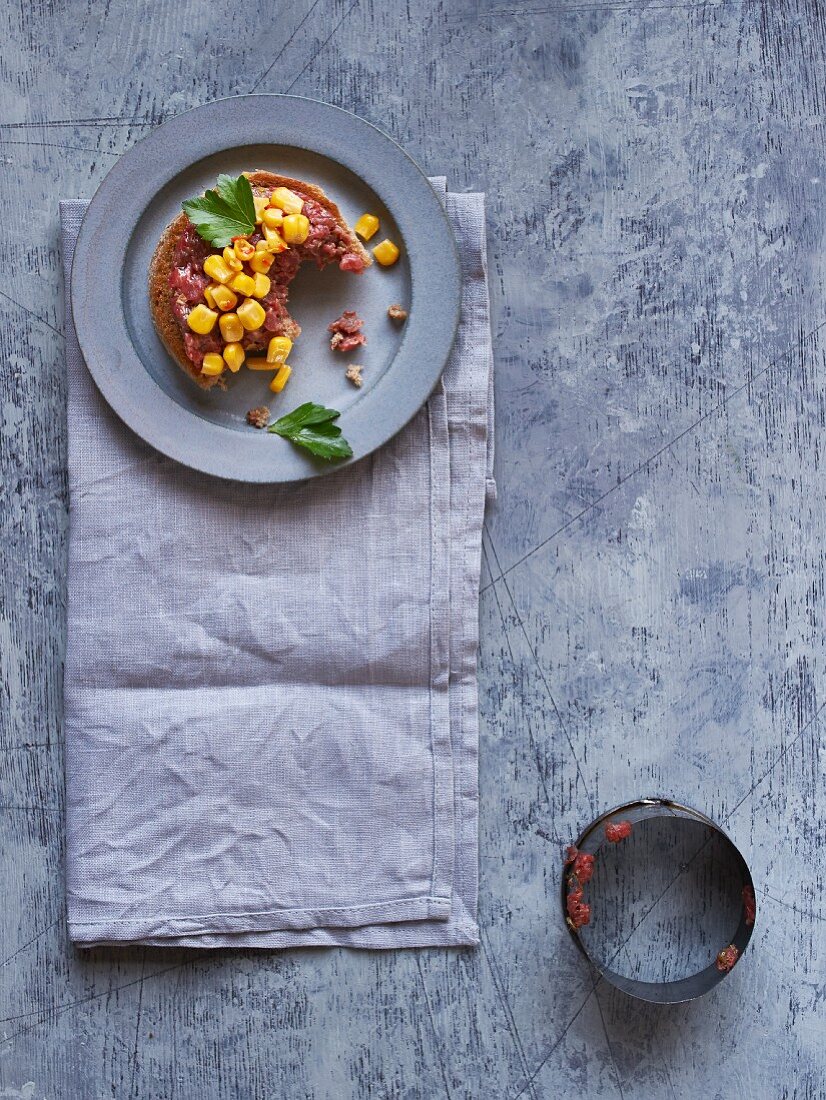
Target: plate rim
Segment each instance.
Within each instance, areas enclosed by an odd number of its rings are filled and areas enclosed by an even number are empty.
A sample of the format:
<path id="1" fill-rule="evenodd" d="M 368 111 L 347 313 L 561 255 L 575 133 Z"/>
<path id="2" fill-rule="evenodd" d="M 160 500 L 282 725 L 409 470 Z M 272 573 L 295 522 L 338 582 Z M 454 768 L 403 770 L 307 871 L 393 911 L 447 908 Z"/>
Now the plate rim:
<path id="1" fill-rule="evenodd" d="M 285 484 L 327 475 L 351 466 L 377 450 L 402 430 L 425 404 L 441 376 L 455 341 L 461 309 L 461 267 L 456 241 L 442 200 L 417 162 L 382 128 L 339 106 L 308 97 L 275 93 L 226 96 L 191 108 L 164 121 L 123 153 L 100 183 L 87 206 L 76 241 L 70 278 L 72 318 L 83 358 L 99 392 L 123 423 L 155 450 L 190 469 L 226 480 L 265 484 Z M 419 383 L 401 391 L 410 398 L 394 404 L 387 430 L 376 433 L 363 444 L 360 437 L 365 421 L 364 402 L 356 400 L 342 413 L 339 422 L 345 435 L 354 443 L 354 457 L 344 462 L 326 463 L 285 442 L 280 461 L 271 466 L 260 447 L 262 433 L 233 430 L 203 418 L 171 397 L 148 372 L 131 338 L 124 316 L 120 276 L 114 282 L 116 336 L 94 343 L 98 336 L 87 315 L 91 311 L 104 309 L 96 289 L 83 284 L 85 263 L 89 283 L 89 253 L 96 228 L 112 220 L 104 213 L 121 186 L 121 176 L 155 144 L 164 144 L 171 132 L 191 122 L 193 116 L 262 109 L 276 101 L 289 101 L 290 109 L 345 116 L 349 127 L 371 131 L 373 140 L 392 147 L 406 173 L 422 185 L 417 196 L 442 222 L 437 236 L 446 246 L 439 255 L 439 279 L 448 281 L 450 300 L 440 294 L 437 313 L 441 349 L 418 358 L 428 369 L 409 376 Z M 325 142 L 249 137 L 232 144 L 226 140 L 226 118 L 207 128 L 196 148 L 182 144 L 182 156 L 160 160 L 163 179 L 154 174 L 151 195 L 132 210 L 116 260 L 119 273 L 134 230 L 155 195 L 189 167 L 222 151 L 256 145 L 284 145 L 324 157 L 352 173 L 379 196 L 391 210 L 405 243 L 410 265 L 411 308 L 425 275 L 413 265 L 419 246 L 405 235 L 406 210 L 400 215 L 357 160 L 324 147 Z M 383 394 L 398 359 L 412 356 L 413 330 L 424 317 L 413 308 L 400 344 L 383 375 L 364 396 Z M 152 418 L 134 400 L 135 383 L 123 382 L 127 368 L 138 367 L 138 386 L 157 401 L 160 417 Z M 220 443 L 229 431 L 235 440 L 228 463 Z M 199 438 L 193 447 L 191 433 L 185 429 L 196 422 Z M 117 337 L 126 340 L 122 350 L 114 346 Z"/>

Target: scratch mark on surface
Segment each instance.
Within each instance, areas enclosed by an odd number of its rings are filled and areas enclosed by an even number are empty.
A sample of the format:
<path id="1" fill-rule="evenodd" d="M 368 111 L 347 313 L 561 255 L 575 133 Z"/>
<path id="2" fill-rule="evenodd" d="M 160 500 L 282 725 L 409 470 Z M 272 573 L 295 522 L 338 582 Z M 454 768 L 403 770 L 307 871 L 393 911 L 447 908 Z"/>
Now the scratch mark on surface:
<path id="1" fill-rule="evenodd" d="M 274 59 L 264 72 L 262 73 L 250 89 L 250 94 L 254 93 L 283 55 L 286 50 L 292 42 L 297 34 L 305 24 L 318 4 L 319 0 L 313 0 L 312 4 L 279 51 Z"/>
<path id="2" fill-rule="evenodd" d="M 517 609 L 513 595 L 506 578 L 501 570 L 501 566 L 495 546 L 486 523 L 485 528 L 497 566 L 500 571 L 500 579 L 505 587 L 512 610 L 517 620 L 527 646 L 543 684 L 548 698 L 568 744 L 571 754 L 576 766 L 577 777 L 581 780 L 592 814 L 594 810 L 593 799 L 586 781 L 580 761 L 571 737 L 559 711 L 545 673 L 542 667 L 535 649 L 529 638 L 525 625 Z"/>
<path id="3" fill-rule="evenodd" d="M 32 1027 L 36 1027 L 47 1022 L 53 1017 L 62 1014 L 79 1006 L 105 998 L 144 982 L 191 965 L 198 960 L 193 958 L 152 972 L 98 993 L 59 1005 L 47 1008 L 42 1008 L 0 1019 L 0 1024 L 8 1023 L 30 1018 L 36 1016 L 43 1016 L 42 1020 L 37 1021 Z M 18 1032 L 4 1039 L 7 1042 L 23 1032 Z"/>
<path id="4" fill-rule="evenodd" d="M 762 899 L 763 897 L 767 898 L 774 903 L 799 915 L 809 920 L 821 921 L 826 921 L 826 915 L 809 910 L 799 908 L 774 896 L 766 890 L 763 890 L 758 897 Z"/>
<path id="5" fill-rule="evenodd" d="M 781 751 L 776 758 L 735 805 L 723 818 L 723 824 L 727 822 L 750 797 L 803 737 L 806 732 L 815 724 L 826 707 L 826 702 L 821 705 L 813 716 Z"/>
<path id="6" fill-rule="evenodd" d="M 615 1075 L 616 1083 L 620 1094 L 621 1100 L 624 1100 L 624 1092 L 618 1067 L 605 1020 L 604 1015 L 597 988 L 597 982 L 594 982 L 593 991 L 601 1023 L 604 1036 Z"/>
<path id="7" fill-rule="evenodd" d="M 0 968 L 5 967 L 10 962 L 17 957 L 30 946 L 36 942 L 56 926 L 61 920 L 57 919 L 37 933 L 25 943 L 20 946 L 0 964 Z"/>
<path id="8" fill-rule="evenodd" d="M 545 770 L 540 759 L 539 750 L 533 730 L 532 723 L 528 720 L 528 730 L 533 749 L 535 762 L 538 778 L 549 807 L 553 805 L 551 794 L 548 789 L 545 774 Z M 510 640 L 504 615 L 498 592 L 494 587 L 494 596 L 506 645 L 510 656 L 512 668 L 516 669 L 517 663 Z M 490 572 L 490 565 L 487 553 L 483 543 L 483 553 Z M 556 841 L 561 844 L 561 839 L 557 834 Z"/>
<path id="9" fill-rule="evenodd" d="M 421 955 L 416 953 L 416 962 L 420 981 L 422 988 L 436 1053 L 446 1096 L 452 1100 L 452 1095 L 450 1090 L 444 1058 L 439 1039 L 422 967 Z"/>
<path id="10" fill-rule="evenodd" d="M 537 1065 L 529 1079 L 523 1084 L 521 1089 L 509 1100 L 519 1100 L 533 1083 L 545 1065 L 561 1044 L 570 1030 L 585 1008 L 601 982 L 601 976 L 590 989 L 580 1005 L 563 1030 Z"/>
<path id="11" fill-rule="evenodd" d="M 92 153 L 98 155 L 103 155 L 115 157 L 121 156 L 122 152 L 113 152 L 92 147 L 78 146 L 48 142 L 30 141 L 18 141 L 0 138 L 0 145 L 8 145 L 28 147 L 54 148 L 64 150 Z"/>
<path id="12" fill-rule="evenodd" d="M 27 307 L 17 301 L 3 291 L 0 291 L 0 296 L 21 310 L 33 319 L 48 328 L 61 338 L 65 335 L 62 332 L 49 322 L 35 313 Z"/>
<path id="13" fill-rule="evenodd" d="M 320 45 L 288 87 L 286 91 L 289 93 L 304 74 L 308 68 L 312 65 L 334 36 L 357 5 L 358 0 L 354 0 L 344 14 L 327 37 Z"/>
<path id="14" fill-rule="evenodd" d="M 66 119 L 4 123 L 0 123 L 0 131 L 5 130 L 31 129 L 57 127 L 100 127 L 108 127 L 131 128 L 135 126 L 153 126 L 163 119 L 154 119 L 125 121 L 119 116 L 104 117 L 83 119 Z"/>
<path id="15" fill-rule="evenodd" d="M 607 0 L 603 3 L 547 5 L 535 8 L 496 8 L 480 14 L 480 18 L 487 19 L 506 15 L 511 16 L 560 15 L 612 12 L 634 14 L 644 14 L 649 11 L 683 10 L 717 8 L 722 7 L 727 0 L 675 0 L 671 2 L 659 2 L 645 3 L 645 0 L 628 0 L 627 4 L 620 0 Z"/>
<path id="16" fill-rule="evenodd" d="M 136 1080 L 137 1060 L 139 1044 L 139 1033 L 142 1014 L 142 1007 L 145 979 L 146 948 L 144 947 L 142 955 L 140 985 L 136 1017 L 134 1038 L 132 1054 L 131 1075 L 129 1092 L 130 1100 L 136 1095 L 135 1090 Z"/>
<path id="17" fill-rule="evenodd" d="M 499 1002 L 505 1015 L 509 1030 L 516 1048 L 523 1074 L 528 1078 L 529 1070 L 525 1056 L 523 1043 L 510 1006 L 496 960 L 486 931 L 480 929 L 480 940 L 483 952 L 488 961 Z M 532 1097 L 537 1096 L 531 1079 L 528 1083 Z"/>

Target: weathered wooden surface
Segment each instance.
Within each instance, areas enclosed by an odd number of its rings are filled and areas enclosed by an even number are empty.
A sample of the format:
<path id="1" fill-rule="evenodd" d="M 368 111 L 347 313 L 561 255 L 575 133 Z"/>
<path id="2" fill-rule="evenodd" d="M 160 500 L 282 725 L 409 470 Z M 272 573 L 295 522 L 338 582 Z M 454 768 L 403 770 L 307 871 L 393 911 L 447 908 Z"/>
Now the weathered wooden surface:
<path id="1" fill-rule="evenodd" d="M 0 130 L 2 164 L 0 623 L 0 1096 L 56 1100 L 294 1098 L 792 1097 L 809 1100 L 826 1093 L 823 718 L 826 508 L 821 460 L 826 397 L 823 300 L 825 15 L 819 0 L 640 1 L 528 0 L 293 0 L 292 4 L 38 0 L 3 6 Z M 220 95 L 255 90 L 303 93 L 347 106 L 395 135 L 429 172 L 446 172 L 452 187 L 487 190 L 497 363 L 499 502 L 488 518 L 482 604 L 481 947 L 477 952 L 205 954 L 145 949 L 74 954 L 63 929 L 61 705 L 66 517 L 62 304 L 57 238 L 57 197 L 89 197 L 116 157 L 162 119 Z M 758 889 L 758 924 L 750 954 L 705 1002 L 664 1010 L 637 1005 L 592 980 L 561 927 L 556 910 L 560 846 L 592 812 L 644 792 L 672 793 L 718 817 L 750 857 Z"/>

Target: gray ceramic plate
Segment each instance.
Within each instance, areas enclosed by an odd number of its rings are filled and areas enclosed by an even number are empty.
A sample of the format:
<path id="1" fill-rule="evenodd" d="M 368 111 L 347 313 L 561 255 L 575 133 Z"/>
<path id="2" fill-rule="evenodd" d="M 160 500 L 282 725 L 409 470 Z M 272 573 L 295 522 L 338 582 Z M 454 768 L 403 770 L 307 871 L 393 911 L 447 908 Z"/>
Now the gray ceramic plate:
<path id="1" fill-rule="evenodd" d="M 461 277 L 454 241 L 441 202 L 418 167 L 387 135 L 355 116 L 330 105 L 293 96 L 255 95 L 221 100 L 169 120 L 128 151 L 109 172 L 90 203 L 77 241 L 72 274 L 73 315 L 80 345 L 95 382 L 113 409 L 135 432 L 161 452 L 193 468 L 222 477 L 258 482 L 290 482 L 327 473 L 342 466 L 318 460 L 279 437 L 250 428 L 244 419 L 248 408 L 265 403 L 276 418 L 310 399 L 342 411 L 339 423 L 358 460 L 375 450 L 403 427 L 429 397 L 444 367 L 456 332 Z M 269 374 L 244 370 L 228 378 L 228 391 L 201 391 L 170 358 L 155 332 L 149 309 L 147 278 L 150 257 L 165 226 L 180 212 L 181 202 L 211 186 L 220 172 L 237 174 L 246 169 L 266 169 L 319 184 L 337 203 L 350 224 L 363 212 L 377 213 L 382 224 L 371 245 L 388 236 L 402 247 L 402 257 L 391 269 L 375 264 L 361 276 L 330 269 L 321 272 L 304 265 L 290 291 L 291 312 L 304 329 L 289 359 L 294 373 L 281 396 L 268 392 Z M 329 351 L 327 324 L 345 309 L 355 309 L 364 319 L 369 344 L 346 356 Z M 409 319 L 400 330 L 386 317 L 387 306 L 398 301 L 409 309 Z M 356 389 L 343 376 L 348 360 L 363 364 L 364 387 Z"/>

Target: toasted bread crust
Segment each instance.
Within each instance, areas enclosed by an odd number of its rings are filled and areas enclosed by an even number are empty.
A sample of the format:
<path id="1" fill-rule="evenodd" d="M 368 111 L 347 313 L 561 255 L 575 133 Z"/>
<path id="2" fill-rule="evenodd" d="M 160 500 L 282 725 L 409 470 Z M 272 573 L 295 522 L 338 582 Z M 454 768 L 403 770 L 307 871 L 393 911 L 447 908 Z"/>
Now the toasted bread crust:
<path id="1" fill-rule="evenodd" d="M 361 257 L 366 268 L 373 263 L 373 258 L 357 237 L 346 221 L 337 205 L 316 185 L 292 178 L 278 175 L 262 170 L 256 170 L 247 174 L 252 186 L 270 189 L 281 186 L 301 192 L 317 202 L 332 214 L 346 238 L 350 249 Z"/>
<path id="2" fill-rule="evenodd" d="M 149 293 L 151 312 L 157 332 L 168 352 L 181 368 L 203 389 L 209 389 L 216 385 L 225 389 L 223 376 L 203 376 L 196 365 L 187 357 L 182 333 L 172 310 L 174 295 L 169 283 L 177 242 L 187 223 L 187 216 L 182 212 L 167 226 L 156 248 L 149 266 Z M 372 264 L 372 258 L 346 222 L 337 205 L 318 187 L 313 184 L 261 170 L 246 173 L 253 188 L 273 188 L 283 186 L 303 193 L 326 208 L 333 216 L 347 239 L 348 247 L 362 258 L 366 268 Z"/>
<path id="3" fill-rule="evenodd" d="M 151 260 L 149 270 L 149 294 L 152 317 L 158 334 L 170 355 L 187 374 L 204 390 L 222 382 L 221 376 L 206 376 L 201 374 L 200 370 L 187 356 L 182 333 L 172 310 L 173 294 L 169 281 L 178 240 L 186 225 L 186 215 L 182 212 L 167 227 L 162 235 Z"/>

